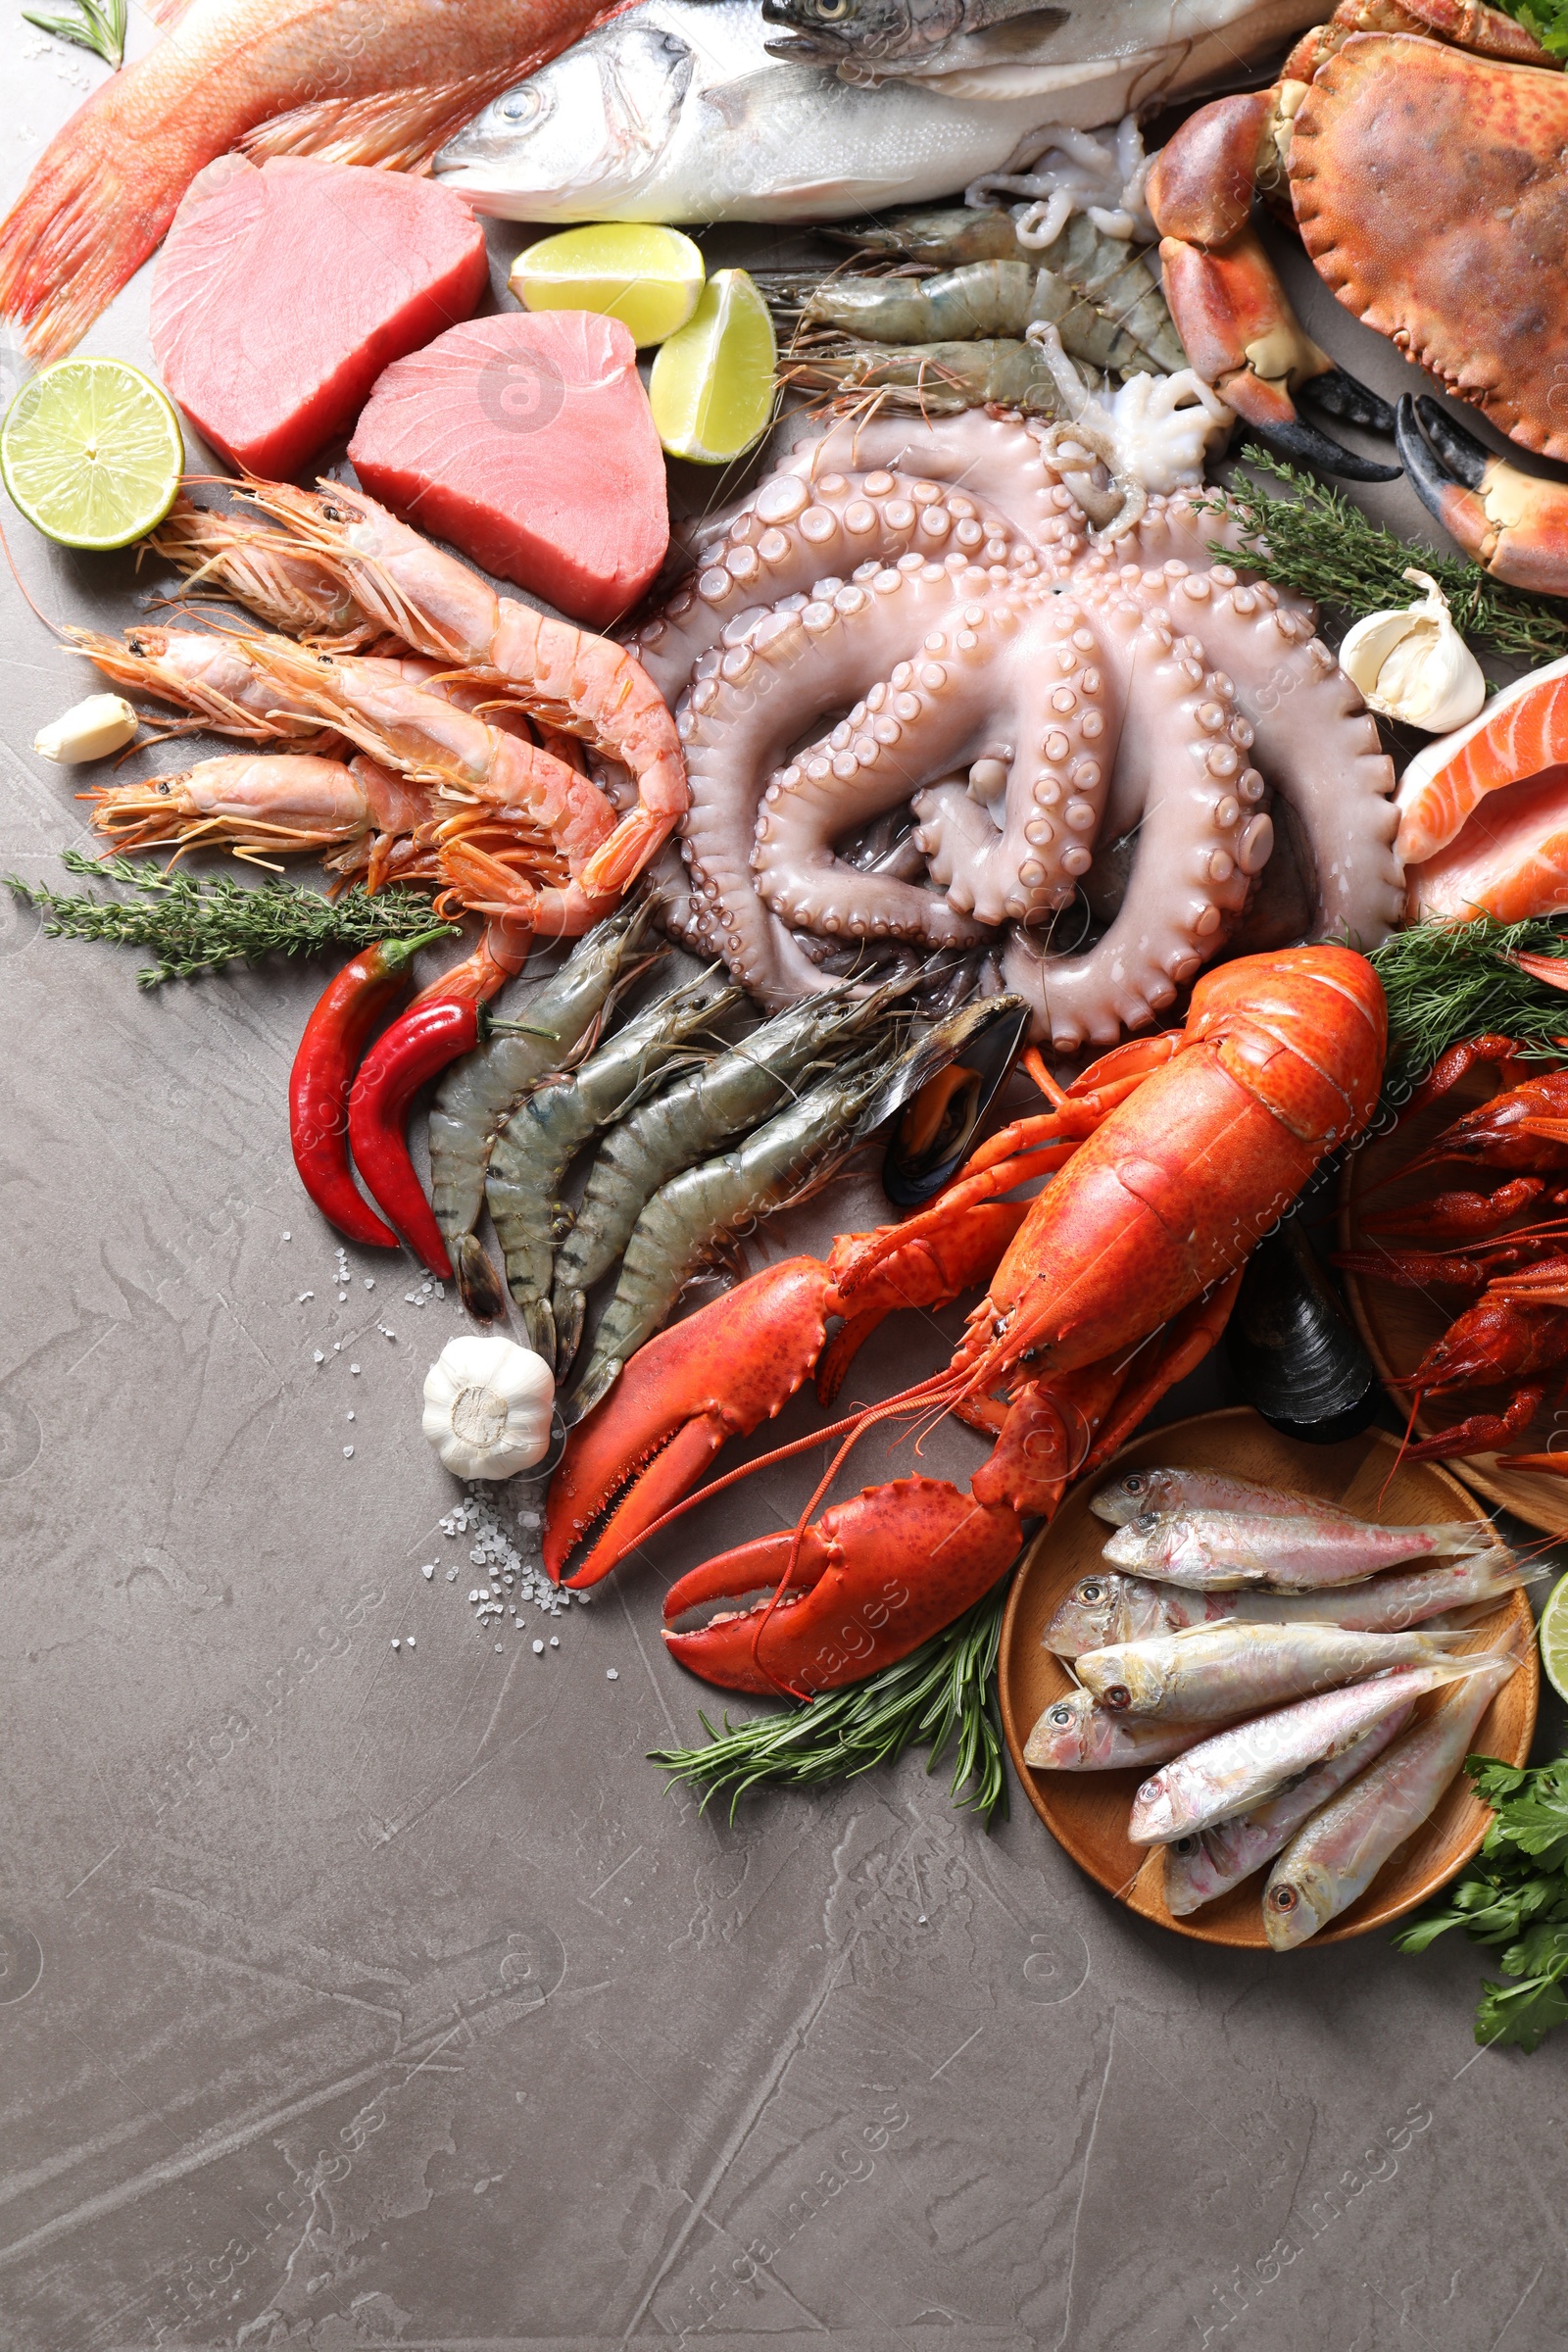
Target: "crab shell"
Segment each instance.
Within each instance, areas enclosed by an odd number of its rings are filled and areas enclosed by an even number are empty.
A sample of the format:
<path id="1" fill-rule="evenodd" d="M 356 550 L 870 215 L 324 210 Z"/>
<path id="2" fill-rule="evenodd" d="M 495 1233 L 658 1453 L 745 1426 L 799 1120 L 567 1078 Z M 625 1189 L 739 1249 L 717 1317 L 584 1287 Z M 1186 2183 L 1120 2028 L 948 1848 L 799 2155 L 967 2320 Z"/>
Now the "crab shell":
<path id="1" fill-rule="evenodd" d="M 1568 82 L 1560 73 L 1494 62 L 1411 34 L 1356 34 L 1318 71 L 1294 119 L 1289 165 L 1292 200 L 1303 242 L 1319 273 L 1341 302 L 1525 448 L 1568 461 L 1568 306 L 1562 257 L 1568 250 Z"/>

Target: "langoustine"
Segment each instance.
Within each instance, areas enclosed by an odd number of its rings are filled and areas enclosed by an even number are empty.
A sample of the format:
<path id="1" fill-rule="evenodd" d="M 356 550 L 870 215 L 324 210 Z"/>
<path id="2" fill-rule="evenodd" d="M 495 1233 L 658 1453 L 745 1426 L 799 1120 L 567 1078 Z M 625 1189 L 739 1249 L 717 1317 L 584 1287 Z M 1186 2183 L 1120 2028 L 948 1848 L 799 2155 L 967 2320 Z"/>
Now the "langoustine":
<path id="1" fill-rule="evenodd" d="M 1003 973 L 1032 1004 L 1035 1032 L 1066 1052 L 1148 1023 L 1228 940 L 1274 847 L 1270 785 L 1298 816 L 1316 865 L 1315 930 L 1373 944 L 1400 917 L 1391 765 L 1357 693 L 1313 635 L 1309 609 L 1213 560 L 1227 525 L 1183 491 L 1126 502 L 1095 450 L 1013 417 L 971 415 L 952 425 L 844 424 L 796 448 L 759 488 L 692 535 L 697 571 L 632 643 L 677 710 L 694 792 L 680 844 L 691 881 L 679 921 L 694 948 L 718 953 L 773 1004 L 820 985 L 846 948 L 898 937 L 969 944 L 977 923 L 1011 924 Z M 1120 913 L 1084 956 L 1054 954 L 1049 925 L 1102 847 L 1137 831 L 1141 847 Z M 926 871 L 869 884 L 834 857 L 835 839 L 912 794 Z M 801 751 L 813 721 L 849 704 L 849 717 Z M 1074 675 L 1044 680 L 1044 662 L 1074 651 Z M 1073 631 L 1056 630 L 1052 612 L 1069 597 L 1079 609 Z"/>

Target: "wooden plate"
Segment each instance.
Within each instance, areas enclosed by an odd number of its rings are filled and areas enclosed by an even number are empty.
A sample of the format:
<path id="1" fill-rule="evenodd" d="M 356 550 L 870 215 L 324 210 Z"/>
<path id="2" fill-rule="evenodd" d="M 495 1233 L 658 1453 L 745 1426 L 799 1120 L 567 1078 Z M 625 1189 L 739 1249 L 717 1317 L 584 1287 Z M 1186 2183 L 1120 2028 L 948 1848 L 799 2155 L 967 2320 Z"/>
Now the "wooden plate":
<path id="1" fill-rule="evenodd" d="M 1460 1082 L 1438 1105 L 1413 1117 L 1394 1135 L 1380 1135 L 1348 1158 L 1341 1179 L 1338 1245 L 1345 1250 L 1377 1249 L 1381 1241 L 1361 1231 L 1361 1210 L 1395 1208 L 1431 1199 L 1438 1190 L 1487 1184 L 1500 1176 L 1451 1163 L 1409 1178 L 1394 1174 L 1431 1141 L 1442 1127 L 1488 1098 L 1492 1081 L 1481 1073 Z M 1381 1379 L 1393 1394 L 1402 1415 L 1409 1410 L 1409 1395 L 1401 1386 L 1427 1349 L 1470 1300 L 1460 1292 L 1423 1292 L 1346 1274 L 1345 1287 L 1354 1319 Z M 1537 1530 L 1553 1537 L 1568 1535 L 1568 1480 L 1508 1468 L 1492 1452 L 1452 1458 L 1447 1465 L 1461 1480 Z M 1509 1399 L 1506 1388 L 1469 1390 L 1445 1400 L 1440 1411 L 1415 1415 L 1414 1433 L 1425 1437 L 1473 1411 L 1501 1411 Z M 1539 1418 L 1527 1441 L 1535 1450 L 1546 1450 L 1553 1430 Z"/>
<path id="2" fill-rule="evenodd" d="M 1013 1585 L 1002 1631 L 999 1678 L 1004 1726 L 1011 1760 L 1035 1809 L 1061 1846 L 1100 1885 L 1142 1916 L 1200 1941 L 1268 1950 L 1260 1907 L 1261 1871 L 1196 1914 L 1177 1918 L 1163 1904 L 1161 1851 L 1134 1846 L 1125 1836 L 1130 1803 L 1143 1774 L 1137 1767 L 1097 1773 L 1035 1771 L 1023 1762 L 1024 1741 L 1042 1710 L 1073 1686 L 1063 1661 L 1042 1646 L 1043 1628 L 1074 1583 L 1098 1566 L 1110 1530 L 1089 1510 L 1090 1494 L 1137 1465 L 1199 1466 L 1346 1502 L 1356 1515 L 1401 1524 L 1487 1516 L 1465 1489 L 1437 1464 L 1400 1464 L 1380 1509 L 1379 1492 L 1396 1460 L 1396 1440 L 1376 1430 L 1336 1446 L 1308 1447 L 1281 1437 L 1247 1407 L 1236 1407 L 1154 1430 L 1134 1441 L 1104 1472 L 1069 1494 L 1054 1522 L 1036 1539 Z M 1474 1856 L 1491 1816 L 1461 1773 L 1427 1822 L 1397 1850 L 1360 1900 L 1312 1941 L 1337 1941 L 1388 1924 L 1426 1900 Z M 1512 1630 L 1527 1647 L 1525 1662 L 1494 1699 L 1475 1733 L 1474 1749 L 1523 1765 L 1531 1748 L 1541 1677 L 1529 1602 L 1517 1592 L 1475 1617 L 1475 1648 L 1494 1646 Z"/>

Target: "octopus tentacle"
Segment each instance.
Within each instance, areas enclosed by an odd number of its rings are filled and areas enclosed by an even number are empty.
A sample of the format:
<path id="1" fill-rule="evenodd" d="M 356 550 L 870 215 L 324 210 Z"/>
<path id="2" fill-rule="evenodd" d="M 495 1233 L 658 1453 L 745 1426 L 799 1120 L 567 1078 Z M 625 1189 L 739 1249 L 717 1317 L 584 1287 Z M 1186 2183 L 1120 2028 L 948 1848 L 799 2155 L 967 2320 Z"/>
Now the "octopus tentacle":
<path id="1" fill-rule="evenodd" d="M 1381 943 L 1403 918 L 1404 873 L 1393 847 L 1397 825 L 1394 769 L 1359 693 L 1311 627 L 1310 608 L 1263 583 L 1244 584 L 1226 564 L 1193 572 L 1174 561 L 1144 579 L 1145 593 L 1160 593 L 1174 628 L 1199 635 L 1210 663 L 1234 681 L 1237 705 L 1256 733 L 1256 757 L 1270 783 L 1295 811 L 1313 855 L 1318 930 L 1366 950 Z"/>
<path id="2" fill-rule="evenodd" d="M 1265 790 L 1263 777 L 1245 761 L 1252 731 L 1237 711 L 1229 682 L 1206 668 L 1197 640 L 1177 637 L 1135 594 L 1106 596 L 1102 616 L 1106 637 L 1120 639 L 1127 696 L 1120 760 L 1142 812 L 1139 845 L 1123 906 L 1102 939 L 1083 955 L 1052 956 L 1018 927 L 1004 957 L 1004 978 L 1035 1006 L 1035 1029 L 1062 1052 L 1114 1043 L 1123 1030 L 1146 1026 L 1222 943 L 1227 915 L 1238 914 L 1273 845 L 1267 819 L 1255 811 Z"/>
<path id="3" fill-rule="evenodd" d="M 879 467 L 954 485 L 998 514 L 1059 572 L 1089 548 L 1087 519 L 1039 436 L 1018 413 L 976 409 L 935 422 L 909 416 L 836 421 L 823 433 L 810 428 L 778 463 L 779 475 L 797 475 L 819 488 L 827 471 Z"/>
<path id="4" fill-rule="evenodd" d="M 1036 576 L 1041 565 L 1033 544 L 998 514 L 961 490 L 946 496 L 939 484 L 883 470 L 850 476 L 835 471 L 810 484 L 790 473 L 768 476 L 732 516 L 723 534 L 705 547 L 698 568 L 630 642 L 631 651 L 670 701 L 684 689 L 695 663 L 718 643 L 732 617 L 758 605 L 772 607 L 790 595 L 808 592 L 823 575 L 849 575 L 865 564 L 888 565 L 909 551 L 939 560 L 955 552 L 970 563 L 1005 565 L 1022 577 Z"/>
<path id="5" fill-rule="evenodd" d="M 951 619 L 954 607 L 985 600 L 1006 580 L 999 566 L 994 577 L 955 557 L 940 564 L 910 553 L 862 583 L 847 583 L 794 611 L 772 612 L 720 658 L 712 673 L 696 679 L 676 713 L 690 778 L 691 805 L 680 827 L 695 896 L 701 896 L 721 938 L 721 952 L 737 979 L 771 1004 L 785 1004 L 824 983 L 815 968 L 757 894 L 750 863 L 761 782 L 812 718 L 860 700 L 893 669 L 906 649 Z"/>

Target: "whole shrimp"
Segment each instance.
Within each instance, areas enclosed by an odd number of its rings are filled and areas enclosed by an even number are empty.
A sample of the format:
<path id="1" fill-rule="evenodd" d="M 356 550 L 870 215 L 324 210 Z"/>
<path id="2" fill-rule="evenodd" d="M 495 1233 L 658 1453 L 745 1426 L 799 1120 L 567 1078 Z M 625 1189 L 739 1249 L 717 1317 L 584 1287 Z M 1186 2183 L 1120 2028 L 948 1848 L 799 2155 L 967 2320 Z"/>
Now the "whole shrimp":
<path id="1" fill-rule="evenodd" d="M 810 997 L 752 1032 L 736 1046 L 638 1105 L 611 1129 L 595 1158 L 571 1230 L 557 1253 L 553 1302 L 559 1378 L 569 1365 L 580 1342 L 587 1291 L 623 1256 L 642 1213 L 662 1185 L 769 1117 L 797 1091 L 796 1083 L 811 1063 L 838 1052 L 877 1022 L 897 986 L 858 1003 L 847 1002 L 848 982 L 837 990 Z"/>
<path id="2" fill-rule="evenodd" d="M 363 757 L 344 762 L 310 754 L 289 753 L 275 756 L 227 755 L 200 762 L 177 774 L 93 790 L 78 797 L 93 804 L 92 825 L 122 851 L 161 845 L 228 847 L 241 860 L 273 866 L 280 856 L 316 853 L 338 874 L 366 873 L 372 890 L 391 876 L 410 881 L 441 880 L 432 842 L 435 814 L 429 792 Z"/>
<path id="3" fill-rule="evenodd" d="M 742 990 L 705 976 L 669 991 L 641 1011 L 576 1070 L 536 1087 L 505 1122 L 492 1147 L 485 1193 L 513 1298 L 522 1311 L 533 1349 L 553 1365 L 557 1340 L 550 1299 L 556 1238 L 567 1219 L 559 1197 L 564 1176 L 579 1149 L 623 1113 L 679 1059 L 688 1054 L 697 1036 L 745 1001 Z"/>
<path id="4" fill-rule="evenodd" d="M 519 1017 L 453 1066 L 441 1082 L 429 1112 L 428 1133 L 432 1204 L 467 1311 L 488 1320 L 503 1304 L 489 1260 L 473 1233 L 484 1202 L 485 1180 L 496 1136 L 531 1087 L 565 1063 L 597 1031 L 612 995 L 628 975 L 627 962 L 645 931 L 653 901 L 627 902 L 581 940 L 564 964 L 530 997 Z"/>
<path id="5" fill-rule="evenodd" d="M 238 494 L 244 503 L 270 517 L 287 552 L 317 566 L 332 586 L 334 614 L 347 595 L 361 621 L 512 698 L 551 726 L 583 740 L 631 770 L 639 799 L 594 852 L 579 878 L 587 900 L 620 891 L 660 849 L 689 806 L 684 764 L 672 712 L 637 662 L 612 642 L 497 594 L 479 577 L 361 492 L 331 482 L 312 492 L 288 484 L 247 482 Z M 186 561 L 177 541 L 165 547 L 176 563 Z"/>
<path id="6" fill-rule="evenodd" d="M 891 347 L 837 334 L 818 343 L 805 344 L 780 368 L 780 379 L 804 391 L 833 395 L 873 391 L 886 395 L 888 407 L 935 416 L 956 415 L 972 408 L 993 405 L 1057 420 L 1065 414 L 1054 377 L 1038 349 L 1017 339 L 940 340 Z"/>
<path id="7" fill-rule="evenodd" d="M 1002 337 L 1022 340 L 1029 325 L 1041 319 L 1060 326 L 1065 346 L 1075 359 L 1123 374 L 1156 365 L 1122 321 L 1120 304 L 1102 312 L 1087 303 L 1064 277 L 1021 259 L 975 261 L 922 279 L 900 276 L 837 276 L 822 281 L 806 297 L 801 314 L 801 330 L 829 329 L 880 343 L 906 345 Z M 1126 266 L 1148 287 L 1148 270 L 1140 259 L 1126 256 Z M 1185 365 L 1178 344 L 1175 358 L 1163 361 L 1167 368 Z M 1172 330 L 1164 320 L 1166 344 Z"/>

